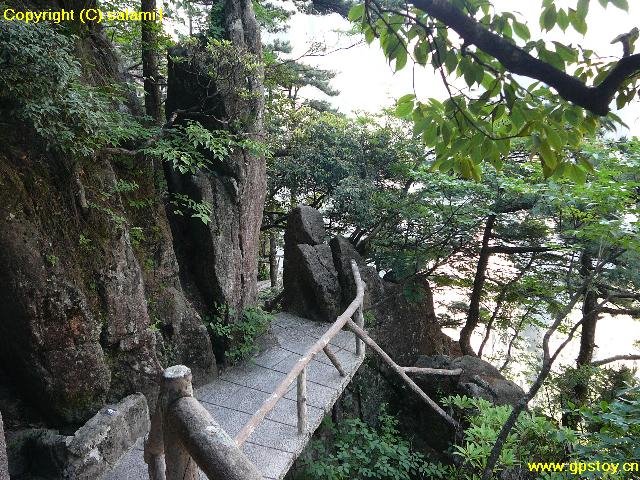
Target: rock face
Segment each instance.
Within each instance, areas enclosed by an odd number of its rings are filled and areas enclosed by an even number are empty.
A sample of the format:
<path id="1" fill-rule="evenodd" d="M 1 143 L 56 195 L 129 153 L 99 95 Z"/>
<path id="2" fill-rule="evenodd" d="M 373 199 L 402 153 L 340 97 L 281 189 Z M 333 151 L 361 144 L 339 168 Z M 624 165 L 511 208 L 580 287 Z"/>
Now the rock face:
<path id="1" fill-rule="evenodd" d="M 83 423 L 108 401 L 115 401 L 132 392 L 142 391 L 153 396 L 157 376 L 166 363 L 185 363 L 204 375 L 215 371 L 215 361 L 206 329 L 199 314 L 184 291 L 162 200 L 149 172 L 103 159 L 76 166 L 74 174 L 68 175 L 63 160 L 30 152 L 4 152 L 0 150 L 0 353 L 0 368 L 25 401 L 39 409 L 49 426 Z M 137 185 L 137 189 L 125 195 L 118 190 L 123 182 Z"/>
<path id="2" fill-rule="evenodd" d="M 462 395 L 483 398 L 497 405 L 516 404 L 524 395 L 524 391 L 513 382 L 504 378 L 497 368 L 485 361 L 473 356 L 465 356 L 454 358 L 444 355 L 427 357 L 422 355 L 415 364 L 415 366 L 425 368 L 462 369 L 462 374 L 458 377 L 432 377 L 415 381 L 427 391 L 438 391 L 445 395 Z"/>
<path id="3" fill-rule="evenodd" d="M 183 269 L 189 272 L 189 282 L 198 292 L 202 303 L 212 311 L 220 305 L 228 306 L 238 315 L 243 308 L 254 303 L 257 293 L 257 258 L 266 187 L 266 164 L 264 156 L 248 148 L 233 147 L 223 160 L 203 148 L 203 154 L 207 157 L 208 167 L 194 175 L 177 173 L 170 165 L 164 165 L 169 192 L 175 195 L 187 195 L 192 199 L 205 202 L 213 207 L 208 224 L 188 216 L 171 216 L 171 225 L 175 238 L 179 239 L 178 258 Z M 197 121 L 208 131 L 229 129 L 248 140 L 261 141 L 264 103 L 261 67 L 247 67 L 247 63 L 262 58 L 260 31 L 250 0 L 226 0 L 222 19 L 227 45 L 213 51 L 203 44 L 173 48 L 169 56 L 166 110 L 168 119 L 176 112 L 180 111 L 178 122 Z M 189 61 L 173 61 L 180 56 L 188 56 Z M 190 119 L 188 111 L 198 110 Z"/>
<path id="4" fill-rule="evenodd" d="M 331 249 L 324 242 L 327 236 L 322 215 L 315 209 L 305 206 L 300 206 L 290 212 L 285 233 L 283 284 L 284 288 L 284 297 L 283 304 L 286 310 L 320 321 L 333 322 L 338 313 L 341 295 L 338 281 L 338 274 L 333 264 Z"/>
<path id="5" fill-rule="evenodd" d="M 9 476 L 7 456 L 6 443 L 4 432 L 4 427 L 1 412 L 0 415 L 0 480 L 9 480 Z"/>
<path id="6" fill-rule="evenodd" d="M 20 431 L 12 440 L 12 448 L 10 452 L 10 473 L 13 478 L 29 478 L 75 480 L 93 480 L 101 478 L 105 472 L 112 468 L 122 455 L 132 448 L 136 441 L 145 435 L 149 428 L 149 413 L 145 397 L 141 394 L 135 394 L 127 397 L 117 404 L 105 406 L 71 436 L 62 435 L 54 430 L 37 429 Z"/>
<path id="7" fill-rule="evenodd" d="M 340 286 L 338 280 L 338 276 L 333 264 L 333 259 L 330 247 L 325 244 L 317 245 L 297 244 L 291 250 L 290 260 L 286 270 L 290 288 L 287 292 L 286 304 L 289 311 L 318 321 L 333 322 L 340 313 Z M 292 277 L 299 280 L 291 281 Z"/>

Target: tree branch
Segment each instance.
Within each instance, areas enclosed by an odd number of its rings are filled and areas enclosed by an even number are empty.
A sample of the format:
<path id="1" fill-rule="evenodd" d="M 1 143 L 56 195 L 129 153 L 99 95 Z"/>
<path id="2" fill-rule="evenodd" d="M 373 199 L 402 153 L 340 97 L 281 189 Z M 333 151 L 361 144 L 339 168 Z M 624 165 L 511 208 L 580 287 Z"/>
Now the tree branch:
<path id="1" fill-rule="evenodd" d="M 468 45 L 474 45 L 481 50 L 497 59 L 510 72 L 540 81 L 555 89 L 561 97 L 598 115 L 606 115 L 609 111 L 609 106 L 621 84 L 631 75 L 640 71 L 640 53 L 620 59 L 597 87 L 588 86 L 580 80 L 549 64 L 534 57 L 513 43 L 499 35 L 488 30 L 478 22 L 453 5 L 449 0 L 411 0 L 413 5 L 453 29 L 464 41 Z"/>
<path id="2" fill-rule="evenodd" d="M 608 307 L 604 307 L 599 310 L 599 312 L 611 315 L 621 315 L 640 316 L 640 309 L 615 308 Z"/>
<path id="3" fill-rule="evenodd" d="M 620 355 L 614 356 L 600 360 L 595 361 L 591 363 L 591 366 L 597 367 L 598 366 L 602 366 L 614 362 L 624 360 L 640 360 L 640 354 L 630 354 L 626 355 Z"/>
<path id="4" fill-rule="evenodd" d="M 489 249 L 491 253 L 513 254 L 526 253 L 540 253 L 547 252 L 553 249 L 549 247 L 522 246 L 510 246 L 498 245 L 496 246 L 491 246 Z"/>

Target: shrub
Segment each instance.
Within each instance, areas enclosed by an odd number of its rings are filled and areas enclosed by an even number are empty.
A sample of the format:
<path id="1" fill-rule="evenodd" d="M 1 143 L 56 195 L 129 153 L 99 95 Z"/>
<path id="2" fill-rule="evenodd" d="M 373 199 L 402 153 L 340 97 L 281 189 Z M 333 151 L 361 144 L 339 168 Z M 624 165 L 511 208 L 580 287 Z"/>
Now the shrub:
<path id="1" fill-rule="evenodd" d="M 317 480 L 349 480 L 353 479 L 366 480 L 372 479 L 385 480 L 449 479 L 452 471 L 451 467 L 428 462 L 422 454 L 412 450 L 410 442 L 399 434 L 395 417 L 388 414 L 384 406 L 378 418 L 379 426 L 375 428 L 358 419 L 346 419 L 338 425 L 328 424 L 333 440 L 328 447 L 320 442 L 313 442 L 311 454 L 314 460 L 305 465 L 301 478 Z"/>
<path id="2" fill-rule="evenodd" d="M 20 122 L 32 128 L 43 139 L 47 146 L 56 148 L 63 152 L 89 157 L 96 149 L 109 144 L 117 145 L 122 141 L 151 135 L 131 116 L 120 112 L 115 106 L 119 101 L 117 89 L 112 86 L 100 88 L 83 83 L 81 66 L 75 57 L 75 43 L 79 40 L 75 36 L 63 34 L 60 28 L 49 24 L 26 24 L 22 22 L 0 21 L 0 63 L 2 70 L 0 77 L 0 110 L 8 111 L 10 115 L 2 115 L 3 119 Z M 4 9 L 0 4 L 0 15 Z"/>
<path id="3" fill-rule="evenodd" d="M 258 307 L 249 307 L 244 310 L 237 321 L 229 323 L 226 319 L 234 316 L 234 312 L 229 309 L 224 316 L 214 315 L 205 320 L 206 325 L 210 332 L 214 345 L 222 343 L 226 345 L 225 352 L 225 359 L 232 363 L 236 363 L 247 358 L 257 350 L 256 339 L 267 331 L 269 325 L 274 317 Z"/>

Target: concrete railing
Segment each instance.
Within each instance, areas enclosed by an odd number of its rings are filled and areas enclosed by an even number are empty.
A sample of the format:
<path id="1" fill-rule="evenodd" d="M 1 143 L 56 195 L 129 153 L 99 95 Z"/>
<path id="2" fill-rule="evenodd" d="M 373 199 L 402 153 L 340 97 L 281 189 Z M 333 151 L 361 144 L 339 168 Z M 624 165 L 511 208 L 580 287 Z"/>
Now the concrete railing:
<path id="1" fill-rule="evenodd" d="M 157 408 L 152 418 L 150 431 L 145 441 L 144 454 L 151 480 L 198 480 L 198 467 L 212 480 L 258 480 L 262 478 L 255 465 L 249 460 L 241 449 L 246 441 L 289 389 L 293 382 L 297 380 L 297 410 L 298 432 L 303 435 L 307 430 L 307 366 L 320 351 L 324 351 L 341 376 L 345 376 L 345 372 L 329 346 L 332 339 L 345 327 L 353 331 L 356 337 L 356 355 L 364 356 L 366 344 L 418 395 L 443 418 L 454 427 L 459 427 L 458 423 L 445 412 L 410 378 L 407 374 L 438 375 L 459 375 L 462 371 L 407 367 L 399 367 L 389 356 L 364 330 L 363 300 L 366 285 L 362 280 L 356 262 L 352 260 L 351 265 L 357 291 L 356 296 L 343 314 L 339 316 L 323 336 L 307 350 L 273 392 L 233 439 L 227 434 L 193 395 L 192 378 L 190 368 L 180 365 L 168 368 L 164 373 Z"/>

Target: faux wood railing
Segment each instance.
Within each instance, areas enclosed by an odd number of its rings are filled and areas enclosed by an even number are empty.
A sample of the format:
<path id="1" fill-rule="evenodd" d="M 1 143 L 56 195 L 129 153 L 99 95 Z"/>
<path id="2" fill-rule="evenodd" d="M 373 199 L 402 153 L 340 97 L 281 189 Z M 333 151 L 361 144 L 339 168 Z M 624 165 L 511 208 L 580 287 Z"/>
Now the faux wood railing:
<path id="1" fill-rule="evenodd" d="M 150 431 L 145 441 L 144 454 L 151 480 L 198 480 L 198 466 L 210 479 L 241 480 L 258 480 L 262 478 L 257 469 L 241 450 L 242 446 L 264 419 L 284 396 L 293 382 L 297 380 L 297 412 L 298 432 L 303 435 L 307 430 L 307 367 L 316 355 L 323 350 L 341 376 L 345 373 L 338 359 L 329 347 L 329 343 L 345 326 L 355 333 L 356 339 L 356 355 L 364 356 L 366 344 L 419 396 L 438 414 L 454 427 L 459 427 L 458 423 L 445 412 L 410 378 L 407 374 L 436 375 L 459 375 L 461 370 L 446 370 L 398 366 L 389 356 L 364 330 L 363 300 L 366 285 L 362 280 L 356 262 L 352 260 L 351 266 L 356 286 L 356 296 L 343 314 L 339 316 L 323 336 L 304 354 L 233 440 L 219 425 L 193 395 L 191 371 L 188 367 L 179 365 L 165 369 L 156 411 L 152 418 Z"/>
<path id="2" fill-rule="evenodd" d="M 297 395 L 298 429 L 299 433 L 305 432 L 307 428 L 307 392 L 306 370 L 307 366 L 320 351 L 324 351 L 332 363 L 341 375 L 346 375 L 337 358 L 329 348 L 329 343 L 343 328 L 348 322 L 352 322 L 351 317 L 356 316 L 357 325 L 364 328 L 363 302 L 365 285 L 361 278 L 356 262 L 352 260 L 351 265 L 357 289 L 356 296 L 343 314 L 339 316 L 333 324 L 321 338 L 312 346 L 308 349 L 304 356 L 300 358 L 286 377 L 281 382 L 272 394 L 235 437 L 235 441 L 238 446 L 242 446 L 256 428 L 275 407 L 277 403 L 287 392 L 292 383 L 297 379 Z M 364 355 L 364 347 L 360 339 L 356 339 L 356 355 Z"/>

